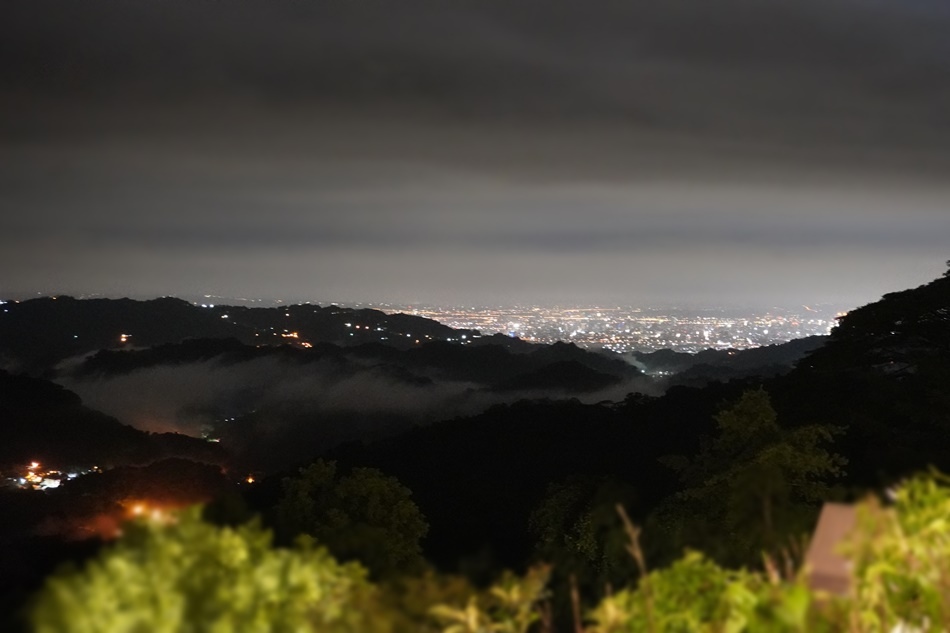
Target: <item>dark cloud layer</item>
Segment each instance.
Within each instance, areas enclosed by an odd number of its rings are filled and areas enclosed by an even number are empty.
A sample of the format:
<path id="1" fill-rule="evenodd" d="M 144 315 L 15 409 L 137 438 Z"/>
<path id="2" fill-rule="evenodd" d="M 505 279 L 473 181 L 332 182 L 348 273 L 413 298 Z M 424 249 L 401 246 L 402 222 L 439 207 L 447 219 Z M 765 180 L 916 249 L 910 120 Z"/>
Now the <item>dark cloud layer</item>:
<path id="1" fill-rule="evenodd" d="M 882 292 L 925 281 L 941 271 L 950 232 L 950 38 L 950 4 L 928 0 L 506 1 L 103 1 L 69 3 L 31 0 L 6 3 L 0 35 L 0 204 L 5 208 L 0 242 L 1 292 L 220 293 L 325 300 L 585 300 L 759 302 L 837 300 L 845 305 L 872 300 Z"/>

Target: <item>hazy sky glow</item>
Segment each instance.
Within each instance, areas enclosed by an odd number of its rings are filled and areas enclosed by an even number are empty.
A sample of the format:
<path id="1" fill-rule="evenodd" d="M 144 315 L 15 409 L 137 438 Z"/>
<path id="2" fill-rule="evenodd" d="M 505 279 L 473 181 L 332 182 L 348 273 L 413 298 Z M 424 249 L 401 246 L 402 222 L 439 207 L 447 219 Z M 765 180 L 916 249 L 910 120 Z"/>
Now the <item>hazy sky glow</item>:
<path id="1" fill-rule="evenodd" d="M 38 292 L 145 296 L 202 294 L 342 301 L 588 302 L 726 304 L 867 303 L 885 292 L 923 283 L 942 273 L 950 242 L 950 4 L 924 0 L 420 1 L 265 0 L 227 3 L 191 0 L 53 2 L 20 0 L 8 3 L 0 27 L 0 297 Z"/>

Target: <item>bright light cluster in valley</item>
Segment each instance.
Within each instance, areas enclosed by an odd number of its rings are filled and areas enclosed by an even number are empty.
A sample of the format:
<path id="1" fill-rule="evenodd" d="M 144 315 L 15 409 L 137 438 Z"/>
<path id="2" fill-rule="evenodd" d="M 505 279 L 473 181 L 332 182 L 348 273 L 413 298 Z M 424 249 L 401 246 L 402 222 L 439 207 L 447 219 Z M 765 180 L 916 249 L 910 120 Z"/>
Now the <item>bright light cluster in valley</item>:
<path id="1" fill-rule="evenodd" d="M 37 490 L 45 490 L 57 488 L 65 482 L 91 472 L 102 472 L 97 466 L 73 469 L 68 472 L 55 469 L 49 469 L 39 462 L 33 461 L 28 464 L 20 465 L 12 471 L 2 475 L 4 483 L 9 487 Z"/>
<path id="2" fill-rule="evenodd" d="M 432 319 L 454 328 L 480 330 L 483 335 L 499 333 L 538 343 L 571 342 L 583 347 L 605 348 L 618 352 L 670 349 L 682 352 L 697 352 L 707 349 L 744 349 L 782 343 L 795 339 L 816 335 L 827 335 L 842 313 L 826 306 L 802 306 L 792 309 L 773 309 L 768 311 L 743 313 L 739 311 L 722 309 L 692 310 L 667 308 L 597 307 L 479 307 L 405 306 L 386 304 L 370 306 L 389 312 L 403 312 Z"/>

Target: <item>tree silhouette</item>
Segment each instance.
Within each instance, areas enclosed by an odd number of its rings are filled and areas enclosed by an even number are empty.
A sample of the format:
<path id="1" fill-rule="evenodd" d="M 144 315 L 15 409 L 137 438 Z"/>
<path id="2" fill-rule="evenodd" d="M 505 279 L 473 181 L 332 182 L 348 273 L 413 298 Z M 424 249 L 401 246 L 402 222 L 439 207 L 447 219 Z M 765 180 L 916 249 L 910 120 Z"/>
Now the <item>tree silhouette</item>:
<path id="1" fill-rule="evenodd" d="M 909 474 L 928 464 L 941 469 L 950 469 L 950 449 L 942 439 L 950 426 L 950 307 L 950 276 L 943 276 L 919 287 L 887 294 L 881 300 L 851 311 L 839 321 L 827 344 L 802 361 L 792 376 L 799 393 L 826 394 L 801 400 L 795 405 L 804 419 L 834 422 L 845 420 L 850 428 L 843 446 L 855 464 L 849 475 L 862 485 L 880 485 Z"/>
<path id="2" fill-rule="evenodd" d="M 747 563 L 756 561 L 763 550 L 772 550 L 805 530 L 820 504 L 831 493 L 827 480 L 842 474 L 846 459 L 826 449 L 840 429 L 818 426 L 804 426 L 792 429 L 782 429 L 767 392 L 760 388 L 745 392 L 738 400 L 715 415 L 718 433 L 694 459 L 666 458 L 666 463 L 679 471 L 685 489 L 674 496 L 665 513 L 677 526 L 688 546 L 702 546 L 729 563 Z"/>
<path id="3" fill-rule="evenodd" d="M 803 366 L 826 372 L 859 372 L 871 369 L 890 375 L 904 376 L 926 371 L 934 366 L 945 370 L 950 363 L 950 277 L 946 275 L 917 288 L 887 294 L 881 300 L 853 310 L 840 319 L 827 344 L 809 357 Z"/>
<path id="4" fill-rule="evenodd" d="M 356 468 L 346 475 L 339 476 L 335 462 L 320 460 L 300 470 L 298 476 L 282 481 L 283 493 L 275 509 L 278 533 L 285 541 L 301 533 L 313 536 L 340 560 L 359 560 L 377 577 L 385 577 L 401 571 L 413 571 L 422 567 L 420 540 L 428 531 L 428 524 L 411 497 L 411 491 L 394 478 L 372 468 Z"/>
<path id="5" fill-rule="evenodd" d="M 626 542 L 622 524 L 616 510 L 616 504 L 632 505 L 638 497 L 636 490 L 627 484 L 607 477 L 573 476 L 562 482 L 549 485 L 543 499 L 534 509 L 529 520 L 529 530 L 536 539 L 535 550 L 537 555 L 554 565 L 555 572 L 573 574 L 581 586 L 601 590 L 609 583 L 618 584 L 632 575 L 635 569 L 625 552 Z"/>

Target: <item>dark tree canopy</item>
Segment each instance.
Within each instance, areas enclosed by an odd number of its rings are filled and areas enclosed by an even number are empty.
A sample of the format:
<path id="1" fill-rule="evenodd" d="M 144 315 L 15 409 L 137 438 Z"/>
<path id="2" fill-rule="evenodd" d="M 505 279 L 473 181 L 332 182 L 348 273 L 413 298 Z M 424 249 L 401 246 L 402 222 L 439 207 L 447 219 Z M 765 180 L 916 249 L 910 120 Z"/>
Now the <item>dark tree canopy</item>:
<path id="1" fill-rule="evenodd" d="M 335 462 L 320 460 L 300 470 L 297 477 L 283 479 L 283 493 L 275 509 L 278 534 L 286 540 L 303 533 L 312 536 L 341 560 L 360 560 L 375 576 L 386 576 L 398 571 L 417 570 L 422 564 L 420 541 L 428 530 L 428 524 L 411 497 L 411 491 L 394 479 L 373 468 L 355 468 L 347 474 L 339 474 Z"/>
<path id="2" fill-rule="evenodd" d="M 837 429 L 818 426 L 805 426 L 789 429 L 781 427 L 768 394 L 763 388 L 745 392 L 737 401 L 721 410 L 715 417 L 718 434 L 693 458 L 667 458 L 667 463 L 679 472 L 685 489 L 673 497 L 664 514 L 683 536 L 685 546 L 701 546 L 733 563 L 754 563 L 762 551 L 779 547 L 808 529 L 808 519 L 830 494 L 829 479 L 842 474 L 846 459 L 828 450 Z"/>

